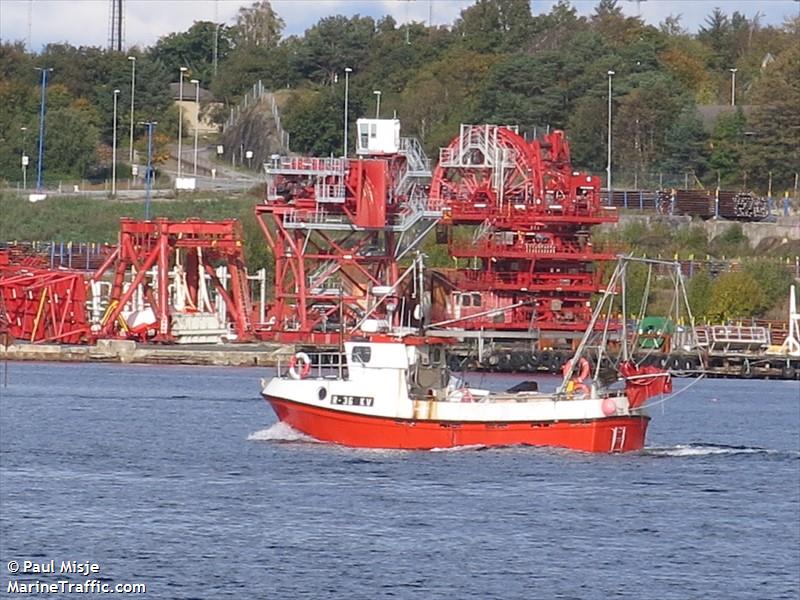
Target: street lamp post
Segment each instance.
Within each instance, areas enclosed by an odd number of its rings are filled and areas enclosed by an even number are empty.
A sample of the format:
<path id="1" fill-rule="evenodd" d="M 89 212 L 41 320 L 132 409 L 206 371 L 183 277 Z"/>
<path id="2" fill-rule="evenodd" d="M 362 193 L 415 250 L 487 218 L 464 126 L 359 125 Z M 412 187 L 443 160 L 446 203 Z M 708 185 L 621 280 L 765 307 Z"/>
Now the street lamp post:
<path id="1" fill-rule="evenodd" d="M 607 185 L 608 195 L 607 202 L 610 206 L 613 200 L 612 197 L 612 79 L 616 72 L 610 69 L 607 73 L 608 77 L 608 137 L 607 160 Z"/>
<path id="2" fill-rule="evenodd" d="M 343 144 L 344 150 L 343 154 L 344 158 L 347 158 L 348 152 L 348 112 L 349 90 L 349 75 L 352 71 L 351 67 L 344 68 L 345 74 L 345 88 L 344 111 L 344 140 Z"/>
<path id="3" fill-rule="evenodd" d="M 735 106 L 735 85 L 737 68 L 730 68 L 729 70 L 731 73 L 731 106 Z"/>
<path id="4" fill-rule="evenodd" d="M 40 116 L 39 127 L 38 158 L 37 167 L 37 191 L 41 191 L 42 178 L 43 156 L 44 147 L 45 113 L 46 90 L 47 82 L 47 74 L 53 70 L 52 68 L 44 68 L 36 67 L 35 69 L 41 72 L 42 76 L 41 87 Z"/>
<path id="5" fill-rule="evenodd" d="M 27 127 L 20 127 L 23 136 L 21 158 L 21 163 L 23 182 L 23 190 L 27 189 L 27 175 L 28 157 L 26 151 Z"/>
<path id="6" fill-rule="evenodd" d="M 117 152 L 117 118 L 118 98 L 120 93 L 120 89 L 115 89 L 113 93 L 113 117 L 112 150 L 112 181 L 111 194 L 113 198 L 116 194 L 116 174 Z"/>
<path id="7" fill-rule="evenodd" d="M 383 93 L 379 90 L 374 90 L 373 92 L 376 96 L 376 119 L 380 119 L 380 107 L 381 95 Z"/>
<path id="8" fill-rule="evenodd" d="M 179 99 L 178 103 L 179 111 L 178 136 L 178 145 L 177 156 L 178 160 L 177 171 L 177 177 L 181 179 L 182 173 L 182 121 L 183 85 L 184 74 L 189 69 L 186 67 L 180 67 L 179 90 Z"/>
<path id="9" fill-rule="evenodd" d="M 140 122 L 139 124 L 147 127 L 148 140 L 147 145 L 147 164 L 145 174 L 146 199 L 145 204 L 145 220 L 150 220 L 150 214 L 151 192 L 153 179 L 152 164 L 152 146 L 153 130 L 157 124 L 156 120 L 149 122 Z"/>
<path id="10" fill-rule="evenodd" d="M 135 89 L 135 78 L 136 56 L 127 56 L 128 60 L 131 61 L 131 95 L 130 118 L 130 129 L 129 152 L 129 162 L 133 164 L 134 140 L 134 111 Z"/>
<path id="11" fill-rule="evenodd" d="M 200 81 L 197 79 L 193 79 L 189 81 L 195 85 L 196 91 L 195 97 L 196 109 L 196 114 L 194 126 L 194 141 L 193 164 L 193 176 L 197 177 L 198 149 L 198 134 L 200 114 L 199 93 L 199 85 Z"/>

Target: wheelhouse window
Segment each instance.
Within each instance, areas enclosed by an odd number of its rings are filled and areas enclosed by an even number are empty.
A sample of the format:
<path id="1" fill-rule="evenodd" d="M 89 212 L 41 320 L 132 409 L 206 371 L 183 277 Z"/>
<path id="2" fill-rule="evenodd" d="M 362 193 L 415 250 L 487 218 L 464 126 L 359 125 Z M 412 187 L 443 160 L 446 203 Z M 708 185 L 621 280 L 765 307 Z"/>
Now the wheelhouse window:
<path id="1" fill-rule="evenodd" d="M 367 346 L 354 346 L 351 353 L 351 361 L 354 363 L 368 363 L 371 358 L 371 347 Z"/>

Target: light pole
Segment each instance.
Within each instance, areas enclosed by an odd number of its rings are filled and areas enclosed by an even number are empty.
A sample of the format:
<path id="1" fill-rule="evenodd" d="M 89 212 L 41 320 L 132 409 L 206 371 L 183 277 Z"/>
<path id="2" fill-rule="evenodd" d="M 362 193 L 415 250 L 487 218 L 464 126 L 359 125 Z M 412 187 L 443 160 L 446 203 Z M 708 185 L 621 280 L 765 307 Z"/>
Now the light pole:
<path id="1" fill-rule="evenodd" d="M 35 67 L 36 70 L 41 71 L 42 76 L 41 89 L 40 117 L 39 126 L 38 158 L 37 167 L 37 191 L 41 191 L 44 143 L 45 119 L 45 106 L 46 96 L 47 74 L 53 70 L 52 68 L 45 68 Z"/>
<path id="2" fill-rule="evenodd" d="M 147 145 L 147 164 L 145 174 L 146 200 L 145 205 L 145 220 L 150 220 L 150 213 L 151 193 L 153 177 L 152 166 L 152 144 L 153 130 L 157 124 L 156 120 L 150 122 L 140 122 L 139 124 L 147 127 L 148 140 Z"/>
<path id="3" fill-rule="evenodd" d="M 610 69 L 607 73 L 608 77 L 608 137 L 607 160 L 607 183 L 608 195 L 607 202 L 610 206 L 612 203 L 612 79 L 616 72 Z"/>
<path id="4" fill-rule="evenodd" d="M 182 171 L 182 119 L 183 87 L 184 74 L 189 69 L 186 67 L 180 67 L 179 90 L 179 99 L 178 103 L 179 111 L 178 136 L 178 149 L 177 154 L 178 158 L 177 173 L 177 177 L 181 179 Z"/>
<path id="5" fill-rule="evenodd" d="M 195 99 L 196 107 L 196 114 L 194 126 L 194 142 L 193 165 L 193 176 L 197 177 L 198 147 L 198 134 L 200 114 L 199 93 L 199 84 L 201 82 L 197 79 L 193 79 L 189 81 L 195 85 L 196 91 Z"/>
<path id="6" fill-rule="evenodd" d="M 131 95 L 130 118 L 130 131 L 129 162 L 133 164 L 134 140 L 134 111 L 135 89 L 135 78 L 136 56 L 127 56 L 128 60 L 131 61 Z"/>
<path id="7" fill-rule="evenodd" d="M 352 71 L 352 69 L 348 67 L 344 69 L 345 73 L 345 88 L 344 111 L 344 151 L 343 156 L 347 159 L 348 151 L 348 112 L 349 90 L 349 75 Z"/>
<path id="8" fill-rule="evenodd" d="M 21 164 L 23 180 L 23 189 L 27 189 L 27 172 L 28 158 L 26 154 L 26 149 L 27 127 L 20 127 L 22 133 L 23 139 L 22 143 Z"/>
<path id="9" fill-rule="evenodd" d="M 115 89 L 113 99 L 113 122 L 112 145 L 112 183 L 111 194 L 113 198 L 116 194 L 116 174 L 117 152 L 117 118 L 118 98 L 120 93 L 120 89 Z"/>
<path id="10" fill-rule="evenodd" d="M 729 70 L 731 73 L 731 106 L 735 106 L 735 84 L 737 68 L 730 68 Z"/>
<path id="11" fill-rule="evenodd" d="M 376 96 L 376 119 L 380 119 L 380 107 L 381 95 L 383 93 L 379 90 L 374 90 L 373 92 Z"/>

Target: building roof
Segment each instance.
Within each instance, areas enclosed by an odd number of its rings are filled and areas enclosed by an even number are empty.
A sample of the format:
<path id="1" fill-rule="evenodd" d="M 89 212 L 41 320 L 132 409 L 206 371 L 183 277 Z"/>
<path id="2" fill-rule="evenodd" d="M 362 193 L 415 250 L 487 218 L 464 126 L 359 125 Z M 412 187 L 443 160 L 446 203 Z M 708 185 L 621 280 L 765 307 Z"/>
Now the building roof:
<path id="1" fill-rule="evenodd" d="M 194 102 L 196 98 L 196 94 L 195 85 L 187 81 L 184 81 L 183 88 L 183 101 Z M 199 98 L 201 103 L 206 103 L 215 101 L 213 94 L 208 90 L 201 86 L 199 92 Z M 177 81 L 169 84 L 171 94 L 174 101 L 180 101 L 180 85 Z"/>
<path id="2" fill-rule="evenodd" d="M 697 105 L 697 114 L 707 132 L 713 130 L 716 122 L 719 117 L 724 114 L 731 114 L 740 108 L 746 117 L 752 113 L 753 105 L 741 105 L 733 106 L 727 105 Z"/>

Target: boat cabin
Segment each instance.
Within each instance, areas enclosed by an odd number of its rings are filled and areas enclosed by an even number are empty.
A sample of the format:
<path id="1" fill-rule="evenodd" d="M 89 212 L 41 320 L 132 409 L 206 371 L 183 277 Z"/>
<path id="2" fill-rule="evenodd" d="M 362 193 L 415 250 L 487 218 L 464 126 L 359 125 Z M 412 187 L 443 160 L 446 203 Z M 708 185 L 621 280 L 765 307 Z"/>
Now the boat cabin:
<path id="1" fill-rule="evenodd" d="M 364 382 L 374 382 L 377 386 L 385 385 L 390 381 L 395 381 L 398 376 L 403 377 L 407 382 L 410 396 L 424 396 L 439 395 L 448 385 L 450 376 L 447 366 L 447 358 L 445 348 L 439 344 L 431 344 L 410 345 L 395 342 L 354 341 L 345 343 L 346 363 L 348 371 L 348 379 Z"/>

